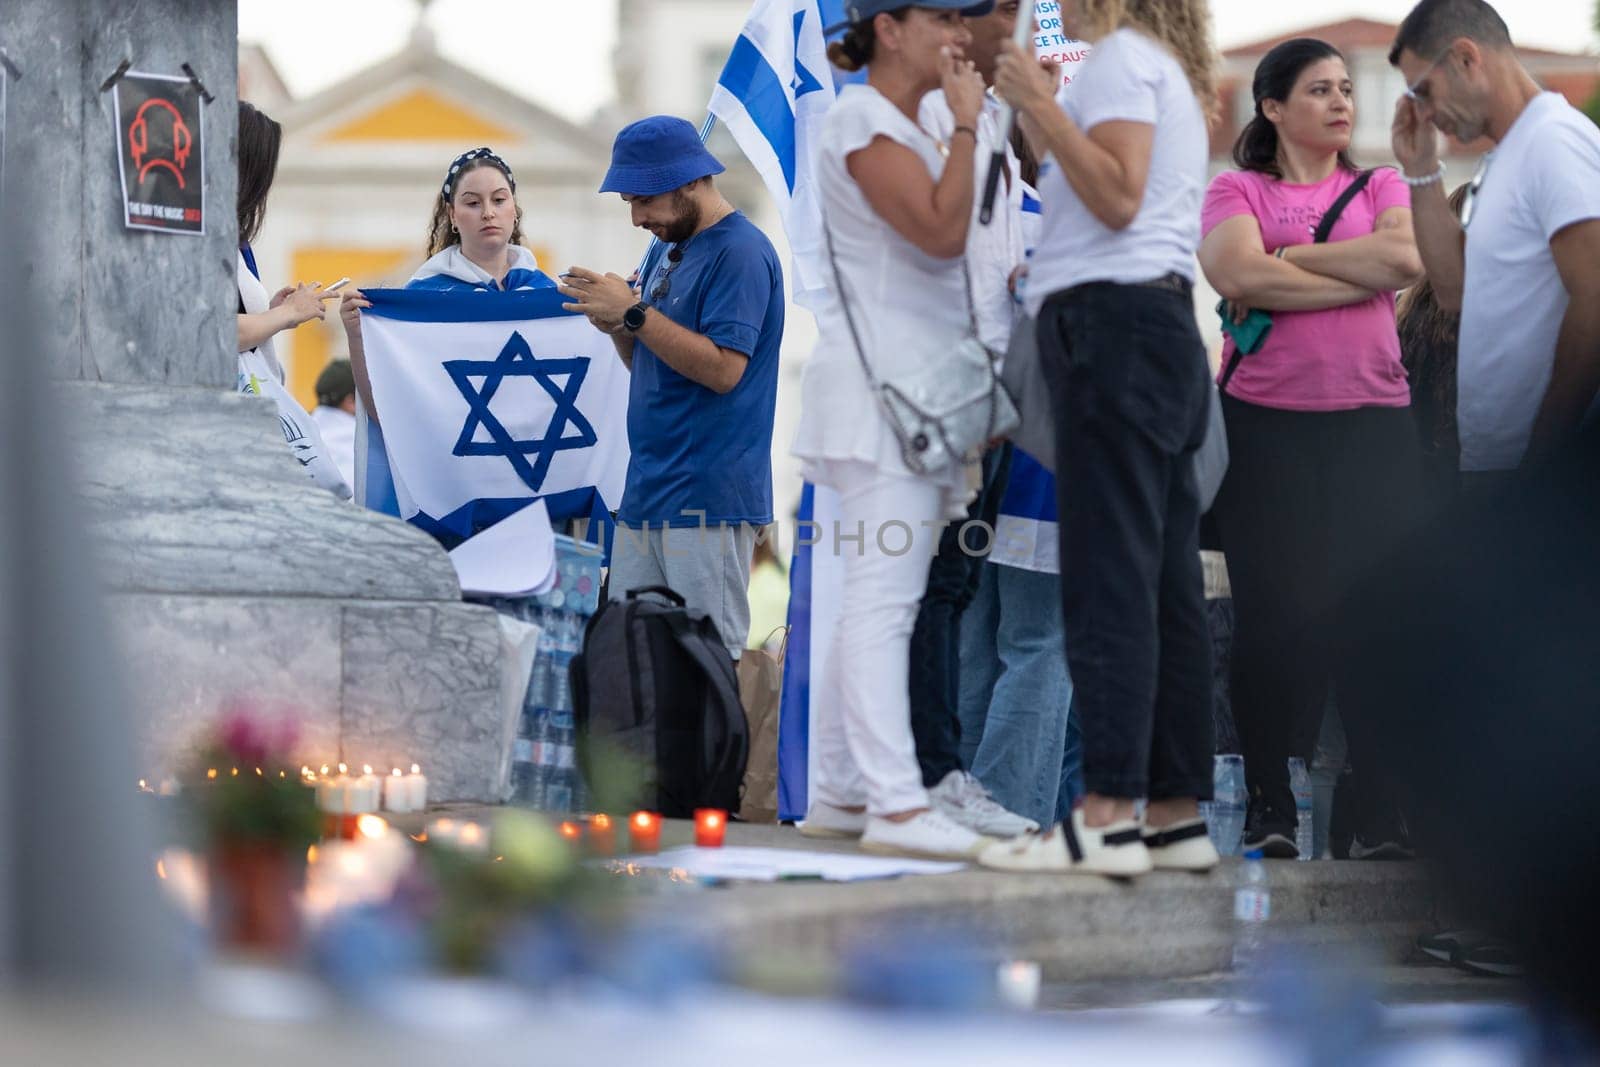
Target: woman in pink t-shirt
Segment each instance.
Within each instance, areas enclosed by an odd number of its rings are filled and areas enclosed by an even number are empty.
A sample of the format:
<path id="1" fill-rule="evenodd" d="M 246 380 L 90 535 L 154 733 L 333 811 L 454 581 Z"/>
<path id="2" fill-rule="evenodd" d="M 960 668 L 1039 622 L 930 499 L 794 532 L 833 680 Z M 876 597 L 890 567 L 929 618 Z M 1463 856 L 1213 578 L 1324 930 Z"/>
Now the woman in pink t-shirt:
<path id="1" fill-rule="evenodd" d="M 1348 158 L 1356 106 L 1344 58 L 1328 43 L 1303 37 L 1276 46 L 1259 63 L 1252 86 L 1256 112 L 1233 149 L 1237 171 L 1220 174 L 1209 187 L 1202 214 L 1201 267 L 1237 319 L 1251 308 L 1271 312 L 1272 328 L 1257 351 L 1239 358 L 1231 338 L 1223 351 L 1223 368 L 1238 363 L 1223 392 L 1232 465 L 1213 508 L 1231 579 L 1236 615 L 1232 665 L 1233 709 L 1252 793 L 1244 846 L 1287 858 L 1296 855 L 1296 818 L 1286 761 L 1297 756 L 1310 761 L 1331 684 L 1348 734 L 1353 767 L 1366 773 L 1381 756 L 1382 738 L 1370 715 L 1362 666 L 1337 653 L 1360 619 L 1351 594 L 1376 571 L 1416 502 L 1420 455 L 1395 323 L 1395 291 L 1416 283 L 1423 273 L 1412 230 L 1409 189 L 1396 170 L 1377 169 L 1339 215 L 1325 243 L 1313 243 L 1318 225 L 1361 174 Z M 1365 811 L 1353 811 L 1357 854 L 1403 843 L 1387 788 L 1370 780 L 1358 790 Z"/>

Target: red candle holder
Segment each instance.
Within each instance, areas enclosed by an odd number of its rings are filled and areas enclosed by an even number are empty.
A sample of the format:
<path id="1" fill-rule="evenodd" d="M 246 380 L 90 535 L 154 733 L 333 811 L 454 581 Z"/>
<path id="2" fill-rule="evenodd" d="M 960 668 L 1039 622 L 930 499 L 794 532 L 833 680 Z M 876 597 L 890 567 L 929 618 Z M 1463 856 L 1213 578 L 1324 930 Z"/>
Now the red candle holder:
<path id="1" fill-rule="evenodd" d="M 661 821 L 660 817 L 647 811 L 638 811 L 631 816 L 628 823 L 630 838 L 631 851 L 635 853 L 653 854 L 658 852 L 660 847 Z"/>
<path id="2" fill-rule="evenodd" d="M 719 809 L 698 809 L 694 812 L 695 834 L 695 844 L 700 847 L 723 847 L 728 813 Z"/>
<path id="3" fill-rule="evenodd" d="M 605 814 L 596 814 L 590 817 L 587 837 L 588 851 L 594 856 L 609 856 L 614 854 L 616 841 L 615 828 L 610 817 Z"/>
<path id="4" fill-rule="evenodd" d="M 323 813 L 323 839 L 328 840 L 355 841 L 358 836 L 358 815 L 352 814 L 345 814 Z"/>
<path id="5" fill-rule="evenodd" d="M 558 825 L 558 831 L 562 838 L 568 842 L 572 847 L 577 847 L 582 841 L 584 835 L 583 829 L 579 824 L 569 821 L 564 821 Z"/>

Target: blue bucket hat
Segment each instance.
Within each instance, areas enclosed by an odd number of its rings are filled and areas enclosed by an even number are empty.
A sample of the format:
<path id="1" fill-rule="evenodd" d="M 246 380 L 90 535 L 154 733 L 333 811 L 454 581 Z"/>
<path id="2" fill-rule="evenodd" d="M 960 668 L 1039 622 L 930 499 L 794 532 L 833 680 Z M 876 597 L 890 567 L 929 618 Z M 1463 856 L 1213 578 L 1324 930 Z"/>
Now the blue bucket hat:
<path id="1" fill-rule="evenodd" d="M 913 6 L 932 9 L 959 9 L 964 17 L 979 17 L 989 14 L 994 6 L 993 0 L 975 4 L 967 0 L 888 0 L 854 0 L 843 5 L 844 21 L 824 29 L 824 35 L 832 35 L 860 22 L 867 21 L 879 14 Z"/>
<path id="2" fill-rule="evenodd" d="M 670 116 L 653 116 L 633 123 L 621 130 L 614 141 L 611 165 L 600 188 L 600 193 L 615 192 L 632 196 L 655 196 L 681 187 L 706 176 L 722 173 L 725 167 L 706 150 L 695 127 L 686 120 Z"/>

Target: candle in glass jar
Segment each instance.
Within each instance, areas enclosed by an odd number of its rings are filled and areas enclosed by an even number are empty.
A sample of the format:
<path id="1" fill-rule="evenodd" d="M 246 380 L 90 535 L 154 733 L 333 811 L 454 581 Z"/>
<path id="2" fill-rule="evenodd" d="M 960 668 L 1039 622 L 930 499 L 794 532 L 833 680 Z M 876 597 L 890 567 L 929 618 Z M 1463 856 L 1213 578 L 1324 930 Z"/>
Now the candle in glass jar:
<path id="1" fill-rule="evenodd" d="M 569 821 L 564 821 L 558 826 L 558 831 L 563 839 L 575 846 L 580 842 L 583 836 L 583 828 L 576 823 Z"/>
<path id="2" fill-rule="evenodd" d="M 655 853 L 659 851 L 660 843 L 661 821 L 658 815 L 645 811 L 638 811 L 631 816 L 628 823 L 631 842 L 631 851 L 635 853 Z"/>
<path id="3" fill-rule="evenodd" d="M 609 816 L 605 814 L 596 814 L 589 819 L 588 849 L 591 854 L 599 856 L 609 856 L 615 853 L 615 829 Z"/>
<path id="4" fill-rule="evenodd" d="M 717 809 L 698 809 L 694 812 L 695 832 L 695 844 L 700 847 L 723 847 L 727 816 L 725 811 Z"/>

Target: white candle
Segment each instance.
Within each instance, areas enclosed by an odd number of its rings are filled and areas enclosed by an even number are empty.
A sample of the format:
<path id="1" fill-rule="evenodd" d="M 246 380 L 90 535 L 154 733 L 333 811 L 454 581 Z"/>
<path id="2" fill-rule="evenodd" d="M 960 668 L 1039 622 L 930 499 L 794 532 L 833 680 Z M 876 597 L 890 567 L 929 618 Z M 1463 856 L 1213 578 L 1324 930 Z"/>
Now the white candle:
<path id="1" fill-rule="evenodd" d="M 406 776 L 408 811 L 424 811 L 427 805 L 428 778 L 420 772 L 419 764 L 413 763 L 411 767 L 411 773 Z"/>
<path id="2" fill-rule="evenodd" d="M 326 765 L 324 769 L 324 776 L 317 781 L 317 802 L 320 809 L 327 813 L 337 815 L 356 814 L 357 810 L 354 805 L 357 798 L 354 788 L 355 783 L 348 775 L 348 766 L 342 763 L 338 765 L 338 777 L 328 777 Z"/>
<path id="3" fill-rule="evenodd" d="M 353 811 L 357 813 L 372 813 L 378 811 L 380 807 L 381 781 L 374 773 L 370 765 L 363 765 L 363 774 L 354 782 L 355 796 Z"/>
<path id="4" fill-rule="evenodd" d="M 415 810 L 410 804 L 410 790 L 408 781 L 399 768 L 395 768 L 390 776 L 384 779 L 382 792 L 383 805 L 384 809 L 393 813 L 405 813 Z"/>
<path id="5" fill-rule="evenodd" d="M 997 969 L 997 991 L 1002 1004 L 1016 1010 L 1030 1011 L 1037 1007 L 1041 984 L 1041 969 L 1038 963 L 1029 961 L 1013 961 L 999 965 Z"/>

